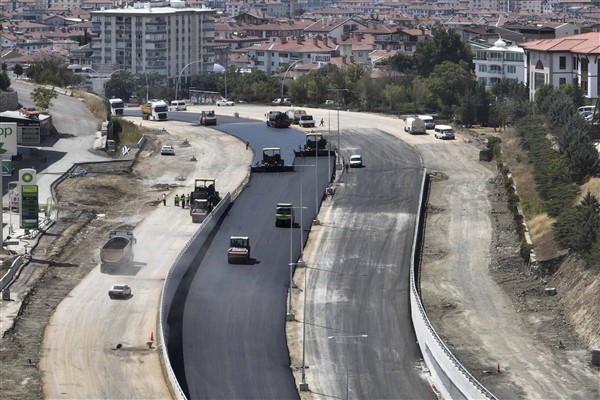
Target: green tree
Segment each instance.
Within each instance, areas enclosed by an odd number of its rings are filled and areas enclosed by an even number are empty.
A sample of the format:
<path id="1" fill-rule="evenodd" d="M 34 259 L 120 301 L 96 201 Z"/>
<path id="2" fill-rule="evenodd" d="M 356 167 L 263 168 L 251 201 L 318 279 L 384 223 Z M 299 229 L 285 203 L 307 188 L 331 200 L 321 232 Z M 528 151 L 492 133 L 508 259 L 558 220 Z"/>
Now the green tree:
<path id="1" fill-rule="evenodd" d="M 436 66 L 438 66 L 444 62 L 450 62 L 456 64 L 465 63 L 468 70 L 472 65 L 473 56 L 468 44 L 462 41 L 458 33 L 448 30 L 440 29 L 434 33 L 433 38 L 430 40 L 418 43 L 413 57 L 415 62 L 417 73 L 422 76 L 427 77 L 434 71 Z"/>
<path id="2" fill-rule="evenodd" d="M 17 64 L 13 67 L 13 71 L 14 73 L 17 77 L 18 79 L 22 74 L 23 76 L 24 71 L 22 66 L 20 65 L 22 64 Z"/>
<path id="3" fill-rule="evenodd" d="M 559 127 L 567 123 L 567 122 L 576 112 L 576 108 L 570 96 L 560 90 L 556 90 L 547 96 L 542 104 L 542 109 L 545 109 L 550 123 L 555 127 Z"/>
<path id="4" fill-rule="evenodd" d="M 11 81 L 6 71 L 2 71 L 0 74 L 0 90 L 5 91 L 10 87 L 11 83 Z"/>
<path id="5" fill-rule="evenodd" d="M 58 57 L 54 56 L 46 56 L 46 57 L 37 62 L 31 64 L 26 72 L 26 76 L 36 83 L 41 84 L 48 84 L 63 87 L 80 83 L 81 78 L 67 68 L 67 63 Z"/>
<path id="6" fill-rule="evenodd" d="M 535 102 L 538 109 L 544 113 L 547 113 L 547 107 L 548 103 L 546 103 L 546 98 L 552 94 L 555 90 L 551 84 L 544 84 L 538 88 L 535 92 Z"/>
<path id="7" fill-rule="evenodd" d="M 415 70 L 415 61 L 413 57 L 406 55 L 402 53 L 397 53 L 384 62 L 384 65 L 391 65 L 394 70 L 404 73 L 407 73 Z"/>
<path id="8" fill-rule="evenodd" d="M 474 74 L 468 70 L 468 66 L 464 63 L 460 65 L 445 60 L 442 64 L 436 66 L 433 71 L 425 81 L 426 85 L 437 101 L 440 111 L 447 116 L 450 116 L 453 107 L 459 104 L 459 97 L 474 87 L 476 82 Z"/>
<path id="9" fill-rule="evenodd" d="M 105 84 L 104 88 L 105 92 L 105 96 L 108 98 L 120 98 L 126 101 L 132 96 L 136 89 L 135 84 L 134 78 L 130 71 L 124 70 L 113 73 L 110 78 Z"/>
<path id="10" fill-rule="evenodd" d="M 476 119 L 477 112 L 480 105 L 478 101 L 477 95 L 473 90 L 468 90 L 463 94 L 458 96 L 459 104 L 460 121 L 465 127 L 470 128 L 475 123 Z"/>
<path id="11" fill-rule="evenodd" d="M 581 184 L 585 182 L 587 178 L 596 174 L 600 171 L 600 162 L 598 158 L 598 154 L 591 139 L 589 124 L 579 115 L 575 112 L 565 125 L 564 134 L 561 138 L 561 147 L 568 159 L 568 165 L 571 177 L 576 183 Z"/>
<path id="12" fill-rule="evenodd" d="M 408 95 L 405 88 L 401 86 L 391 84 L 387 84 L 384 89 L 383 96 L 386 101 L 386 107 L 388 111 L 396 112 L 400 111 L 400 106 L 409 100 Z"/>
<path id="13" fill-rule="evenodd" d="M 42 111 L 47 112 L 52 105 L 51 101 L 59 96 L 58 95 L 57 92 L 52 89 L 48 89 L 43 87 L 38 87 L 32 91 L 31 96 L 33 100 L 36 107 L 37 108 Z"/>
<path id="14" fill-rule="evenodd" d="M 575 108 L 582 106 L 585 102 L 585 98 L 584 93 L 581 87 L 576 83 L 572 84 L 564 84 L 560 86 L 560 90 L 569 96 L 574 104 Z"/>

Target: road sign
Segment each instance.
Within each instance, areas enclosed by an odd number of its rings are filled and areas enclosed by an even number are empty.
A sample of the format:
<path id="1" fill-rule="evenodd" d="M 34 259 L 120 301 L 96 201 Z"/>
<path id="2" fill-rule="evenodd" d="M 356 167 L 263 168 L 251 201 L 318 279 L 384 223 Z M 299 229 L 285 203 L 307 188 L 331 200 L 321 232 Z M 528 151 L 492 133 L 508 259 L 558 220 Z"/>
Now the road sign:
<path id="1" fill-rule="evenodd" d="M 0 155 L 8 156 L 17 154 L 17 123 L 0 123 Z"/>
<path id="2" fill-rule="evenodd" d="M 2 175 L 5 176 L 11 176 L 12 174 L 12 160 L 10 159 L 2 159 Z"/>

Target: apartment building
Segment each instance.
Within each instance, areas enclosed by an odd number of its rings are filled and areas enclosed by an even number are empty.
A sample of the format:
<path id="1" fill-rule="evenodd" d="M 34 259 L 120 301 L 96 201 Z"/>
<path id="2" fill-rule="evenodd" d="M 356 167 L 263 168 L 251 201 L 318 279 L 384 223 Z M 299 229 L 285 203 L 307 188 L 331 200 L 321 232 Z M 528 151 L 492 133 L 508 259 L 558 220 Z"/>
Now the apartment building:
<path id="1" fill-rule="evenodd" d="M 91 12 L 92 32 L 96 37 L 92 42 L 94 69 L 111 70 L 126 69 L 135 74 L 156 74 L 165 79 L 167 85 L 174 87 L 181 74 L 181 84 L 188 82 L 189 77 L 211 70 L 215 61 L 213 47 L 215 10 L 203 8 L 187 8 L 182 0 L 166 2 L 134 3 L 134 7 L 95 11 Z"/>
<path id="2" fill-rule="evenodd" d="M 597 98 L 600 90 L 599 76 L 600 72 L 600 32 L 591 32 L 589 33 L 556 39 L 541 40 L 524 43 L 520 45 L 525 50 L 525 80 L 529 87 L 531 100 L 535 99 L 535 92 L 541 85 L 550 84 L 555 87 L 565 84 L 580 84 L 587 98 Z"/>
<path id="3" fill-rule="evenodd" d="M 499 39 L 491 46 L 484 42 L 471 42 L 470 45 L 474 55 L 473 61 L 475 68 L 475 73 L 479 82 L 484 84 L 489 89 L 504 78 L 510 81 L 524 83 L 524 52 L 523 48 L 513 45 L 508 45 L 503 39 Z"/>

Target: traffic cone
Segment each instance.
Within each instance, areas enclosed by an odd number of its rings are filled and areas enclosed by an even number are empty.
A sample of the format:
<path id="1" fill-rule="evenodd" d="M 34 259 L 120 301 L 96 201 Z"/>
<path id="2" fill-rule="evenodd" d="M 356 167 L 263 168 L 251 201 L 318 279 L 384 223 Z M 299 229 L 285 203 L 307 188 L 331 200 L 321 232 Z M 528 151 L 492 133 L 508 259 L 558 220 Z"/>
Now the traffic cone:
<path id="1" fill-rule="evenodd" d="M 154 337 L 153 332 L 151 332 L 150 339 L 151 342 L 154 342 Z"/>
<path id="2" fill-rule="evenodd" d="M 498 362 L 497 366 L 497 370 L 496 371 L 498 374 L 501 373 L 500 365 Z"/>

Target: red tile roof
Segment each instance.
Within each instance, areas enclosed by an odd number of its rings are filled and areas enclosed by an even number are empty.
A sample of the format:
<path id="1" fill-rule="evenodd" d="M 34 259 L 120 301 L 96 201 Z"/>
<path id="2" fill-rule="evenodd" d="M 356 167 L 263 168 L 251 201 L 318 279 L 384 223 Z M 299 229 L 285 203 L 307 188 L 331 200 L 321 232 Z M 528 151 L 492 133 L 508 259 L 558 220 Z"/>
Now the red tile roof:
<path id="1" fill-rule="evenodd" d="M 521 44 L 520 46 L 527 50 L 546 52 L 567 52 L 583 54 L 596 54 L 600 55 L 600 32 L 591 32 L 586 34 L 577 35 L 556 39 L 547 39 L 534 41 Z"/>

